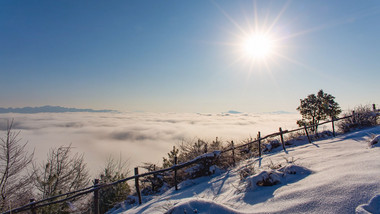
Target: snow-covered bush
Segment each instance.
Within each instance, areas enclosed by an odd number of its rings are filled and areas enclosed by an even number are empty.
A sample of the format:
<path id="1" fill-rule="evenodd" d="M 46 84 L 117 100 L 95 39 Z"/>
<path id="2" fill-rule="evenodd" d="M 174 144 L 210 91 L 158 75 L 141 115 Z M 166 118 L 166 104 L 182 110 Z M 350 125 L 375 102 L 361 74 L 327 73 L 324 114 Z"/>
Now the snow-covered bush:
<path id="1" fill-rule="evenodd" d="M 272 139 L 274 140 L 269 140 L 264 144 L 265 148 L 264 147 L 263 152 L 269 152 L 273 149 L 281 146 L 281 142 L 277 139 Z"/>
<path id="2" fill-rule="evenodd" d="M 364 105 L 366 106 L 359 106 L 354 109 L 355 113 L 353 117 L 349 117 L 342 120 L 338 123 L 338 128 L 344 133 L 351 131 L 349 130 L 360 128 L 373 126 L 377 124 L 376 117 L 377 119 L 376 114 L 369 105 Z M 347 113 L 343 115 L 344 117 L 348 116 L 352 116 L 352 113 Z"/>
<path id="3" fill-rule="evenodd" d="M 281 183 L 285 184 L 289 182 L 294 182 L 295 180 L 303 178 L 305 176 L 310 174 L 311 172 L 310 170 L 304 167 L 292 164 L 290 164 L 275 170 L 270 169 L 268 170 L 264 170 L 259 173 L 251 175 L 244 179 L 244 182 L 246 182 L 246 187 L 248 191 L 252 191 L 260 187 L 261 186 L 273 186 Z"/>
<path id="4" fill-rule="evenodd" d="M 278 172 L 274 170 L 271 170 L 267 171 L 263 171 L 258 174 L 257 174 L 250 176 L 246 179 L 248 183 L 248 188 L 252 190 L 256 189 L 259 186 L 272 186 L 281 183 L 281 173 Z"/>

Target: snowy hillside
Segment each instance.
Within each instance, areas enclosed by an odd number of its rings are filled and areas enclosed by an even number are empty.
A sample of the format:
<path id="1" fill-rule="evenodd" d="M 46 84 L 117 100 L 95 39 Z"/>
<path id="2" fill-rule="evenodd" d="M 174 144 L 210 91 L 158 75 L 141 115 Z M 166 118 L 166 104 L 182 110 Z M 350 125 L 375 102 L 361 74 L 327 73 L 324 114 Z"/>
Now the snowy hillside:
<path id="1" fill-rule="evenodd" d="M 181 183 L 178 191 L 171 189 L 161 195 L 155 196 L 150 201 L 146 199 L 142 205 L 134 205 L 122 204 L 111 213 L 216 213 L 220 214 L 229 213 L 353 213 L 380 213 L 380 142 L 371 147 L 369 143 L 374 136 L 380 134 L 380 126 L 359 131 L 324 140 L 317 141 L 312 144 L 305 144 L 294 147 L 288 147 L 287 152 L 279 151 L 265 155 L 260 159 L 252 159 L 242 162 L 236 167 L 228 171 L 215 174 L 210 177 L 204 177 Z M 251 172 L 242 177 L 242 170 Z M 271 183 L 276 185 L 270 186 L 265 186 Z"/>

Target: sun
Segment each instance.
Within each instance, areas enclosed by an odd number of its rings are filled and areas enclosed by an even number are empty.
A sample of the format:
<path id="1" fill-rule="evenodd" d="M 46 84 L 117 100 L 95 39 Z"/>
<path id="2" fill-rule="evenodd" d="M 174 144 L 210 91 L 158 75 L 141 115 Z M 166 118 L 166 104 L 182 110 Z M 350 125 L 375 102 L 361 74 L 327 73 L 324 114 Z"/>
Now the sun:
<path id="1" fill-rule="evenodd" d="M 274 41 L 269 35 L 261 34 L 253 34 L 248 36 L 242 41 L 241 47 L 245 56 L 252 59 L 264 59 L 270 56 L 273 52 L 275 47 L 274 46 Z"/>

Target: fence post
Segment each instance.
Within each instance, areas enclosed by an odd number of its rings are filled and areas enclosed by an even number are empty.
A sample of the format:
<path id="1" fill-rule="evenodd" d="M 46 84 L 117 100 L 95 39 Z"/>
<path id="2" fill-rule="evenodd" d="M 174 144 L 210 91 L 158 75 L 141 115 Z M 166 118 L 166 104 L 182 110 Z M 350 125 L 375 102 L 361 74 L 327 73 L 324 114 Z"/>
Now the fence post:
<path id="1" fill-rule="evenodd" d="M 375 117 L 375 121 L 374 121 L 377 126 L 377 111 L 376 106 L 377 105 L 373 104 L 373 110 Z"/>
<path id="2" fill-rule="evenodd" d="M 204 170 L 204 173 L 207 175 L 209 175 L 209 166 L 207 158 L 205 157 L 203 160 L 203 164 L 205 172 Z M 205 144 L 204 149 L 204 153 L 205 155 L 208 151 L 207 148 L 207 144 Z"/>
<path id="3" fill-rule="evenodd" d="M 356 124 L 355 111 L 352 111 L 352 120 L 354 124 Z"/>
<path id="4" fill-rule="evenodd" d="M 333 115 L 332 117 L 332 124 L 333 136 L 336 137 L 335 130 L 334 121 L 335 117 Z"/>
<path id="5" fill-rule="evenodd" d="M 141 195 L 139 184 L 139 180 L 138 176 L 139 172 L 138 171 L 138 167 L 136 167 L 134 168 L 135 176 L 135 183 L 136 191 L 138 195 L 139 204 L 142 204 L 142 200 Z"/>
<path id="6" fill-rule="evenodd" d="M 30 199 L 31 207 L 31 212 L 32 214 L 36 214 L 37 213 L 35 207 L 35 202 L 34 204 L 35 200 L 36 199 Z"/>
<path id="7" fill-rule="evenodd" d="M 155 183 L 157 180 L 157 174 L 153 174 L 153 178 L 151 183 L 153 192 L 155 191 L 156 187 Z M 153 167 L 153 171 L 156 171 L 156 166 L 154 163 Z"/>
<path id="8" fill-rule="evenodd" d="M 260 158 L 261 156 L 261 134 L 259 130 L 257 137 L 258 141 L 259 156 Z"/>
<path id="9" fill-rule="evenodd" d="M 100 213 L 99 204 L 99 189 L 95 189 L 97 190 L 94 190 L 94 212 L 95 214 L 99 214 Z M 94 187 L 92 188 L 97 188 L 99 185 L 99 179 L 94 179 Z"/>
<path id="10" fill-rule="evenodd" d="M 234 143 L 235 142 L 231 141 L 232 151 L 233 165 L 234 167 L 236 165 L 235 154 L 235 150 Z"/>
<path id="11" fill-rule="evenodd" d="M 311 143 L 311 140 L 308 133 L 306 125 L 304 125 L 305 132 L 307 136 L 309 143 Z"/>
<path id="12" fill-rule="evenodd" d="M 285 146 L 283 135 L 283 132 L 281 126 L 279 129 L 281 142 L 282 144 L 283 150 L 286 151 Z"/>
<path id="13" fill-rule="evenodd" d="M 177 169 L 176 165 L 178 164 L 178 159 L 176 155 L 174 158 L 174 176 L 175 190 L 178 190 L 178 186 L 177 173 Z"/>

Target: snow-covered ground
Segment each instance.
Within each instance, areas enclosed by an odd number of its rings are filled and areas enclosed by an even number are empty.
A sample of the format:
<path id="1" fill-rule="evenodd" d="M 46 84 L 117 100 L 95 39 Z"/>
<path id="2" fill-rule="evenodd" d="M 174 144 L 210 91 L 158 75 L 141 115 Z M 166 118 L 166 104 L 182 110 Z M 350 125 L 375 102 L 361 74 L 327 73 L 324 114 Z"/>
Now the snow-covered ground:
<path id="1" fill-rule="evenodd" d="M 172 188 L 161 195 L 154 196 L 150 201 L 146 199 L 142 205 L 132 205 L 122 204 L 111 213 L 213 213 L 221 214 L 228 213 L 373 213 L 380 213 L 380 143 L 370 146 L 369 142 L 376 136 L 380 134 L 380 126 L 358 131 L 332 138 L 314 142 L 312 144 L 304 143 L 297 146 L 287 147 L 287 154 L 279 149 L 275 152 L 264 155 L 261 159 L 252 159 L 242 162 L 236 168 L 208 177 L 204 177 L 183 182 L 179 186 L 180 190 L 176 191 Z M 254 166 L 256 173 L 241 180 L 239 172 L 243 169 Z M 257 186 L 264 178 L 278 184 L 271 186 Z"/>

